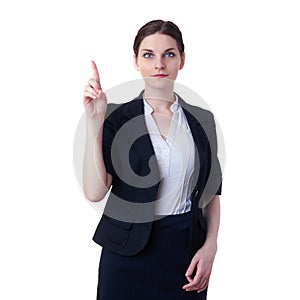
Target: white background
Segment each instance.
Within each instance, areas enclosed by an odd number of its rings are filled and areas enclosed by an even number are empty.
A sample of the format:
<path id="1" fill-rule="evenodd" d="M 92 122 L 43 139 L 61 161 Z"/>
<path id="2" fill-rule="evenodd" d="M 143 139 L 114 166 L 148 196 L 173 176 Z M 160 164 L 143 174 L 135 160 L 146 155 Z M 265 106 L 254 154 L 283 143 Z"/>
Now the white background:
<path id="1" fill-rule="evenodd" d="M 0 65 L 1 102 L 0 121 L 1 146 L 0 169 L 1 174 L 0 241 L 1 299 L 95 299 L 100 248 L 91 239 L 100 217 L 99 213 L 84 199 L 73 170 L 73 141 L 77 125 L 84 111 L 82 101 L 83 88 L 91 74 L 90 60 L 94 59 L 99 67 L 103 88 L 108 89 L 119 83 L 141 77 L 132 66 L 132 42 L 139 27 L 149 20 L 160 18 L 174 21 L 182 29 L 186 50 L 186 64 L 177 81 L 196 91 L 211 107 L 223 131 L 227 152 L 222 201 L 222 219 L 219 238 L 219 249 L 215 262 L 209 290 L 209 300 L 299 299 L 299 194 L 299 107 L 300 58 L 299 31 L 300 25 L 298 1 L 255 0 L 249 1 L 109 1 L 29 1 L 1 1 L 0 14 L 1 46 Z"/>

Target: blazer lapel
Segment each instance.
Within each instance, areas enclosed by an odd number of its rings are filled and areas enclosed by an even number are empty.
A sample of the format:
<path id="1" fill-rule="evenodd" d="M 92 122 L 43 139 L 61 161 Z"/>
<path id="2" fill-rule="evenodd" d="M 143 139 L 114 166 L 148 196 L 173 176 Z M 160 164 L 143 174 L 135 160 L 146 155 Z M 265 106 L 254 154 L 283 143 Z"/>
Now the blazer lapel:
<path id="1" fill-rule="evenodd" d="M 144 114 L 144 108 L 143 99 L 141 95 L 136 98 L 124 109 L 122 117 L 122 124 L 127 124 L 124 126 L 129 126 L 128 130 L 124 131 L 127 136 L 127 140 L 131 146 L 134 150 L 135 154 L 130 157 L 132 166 L 139 166 L 135 171 L 140 176 L 138 180 L 141 180 L 141 187 L 147 187 L 154 186 L 157 188 L 160 181 L 160 177 L 158 164 L 155 155 L 155 153 L 148 130 L 146 124 Z M 148 193 L 149 197 L 149 201 L 154 201 L 156 196 L 153 193 L 153 189 L 146 188 L 146 192 Z"/>
<path id="2" fill-rule="evenodd" d="M 130 130 L 125 131 L 129 140 L 133 142 L 132 146 L 139 154 L 141 158 L 148 161 L 151 156 L 155 155 L 154 149 L 152 144 L 145 120 L 144 115 L 143 98 L 138 97 L 132 101 L 123 112 L 123 119 L 122 124 L 130 122 L 129 127 Z"/>
<path id="3" fill-rule="evenodd" d="M 198 108 L 195 108 L 187 103 L 179 96 L 178 97 L 178 101 L 182 108 L 188 122 L 196 147 L 197 147 L 198 155 L 196 158 L 200 159 L 200 161 L 204 158 L 203 155 L 204 155 L 206 151 L 205 147 L 205 143 L 207 140 L 207 138 L 204 130 L 200 123 L 200 120 L 197 120 L 198 116 L 196 110 Z"/>
<path id="4" fill-rule="evenodd" d="M 194 169 L 191 186 L 194 187 L 192 192 L 192 196 L 199 188 L 201 179 L 205 178 L 205 169 L 203 167 L 207 158 L 207 144 L 208 140 L 203 126 L 206 120 L 203 119 L 197 112 L 200 108 L 187 104 L 181 97 L 177 95 L 179 103 L 183 110 L 189 125 L 194 140 L 195 154 L 195 162 Z"/>

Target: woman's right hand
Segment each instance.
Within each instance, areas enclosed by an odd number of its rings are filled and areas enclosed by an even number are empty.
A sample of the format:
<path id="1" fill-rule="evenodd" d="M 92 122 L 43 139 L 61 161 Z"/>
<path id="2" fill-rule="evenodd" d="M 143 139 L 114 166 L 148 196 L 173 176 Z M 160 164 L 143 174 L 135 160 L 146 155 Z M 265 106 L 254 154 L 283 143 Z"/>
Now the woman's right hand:
<path id="1" fill-rule="evenodd" d="M 84 92 L 84 96 L 83 100 L 87 115 L 87 117 L 89 117 L 92 119 L 99 119 L 99 117 L 104 117 L 107 109 L 107 99 L 105 94 L 102 90 L 100 82 L 100 78 L 98 70 L 95 62 L 91 60 L 91 64 L 93 72 L 93 77 L 89 79 L 88 84 L 85 88 Z"/>

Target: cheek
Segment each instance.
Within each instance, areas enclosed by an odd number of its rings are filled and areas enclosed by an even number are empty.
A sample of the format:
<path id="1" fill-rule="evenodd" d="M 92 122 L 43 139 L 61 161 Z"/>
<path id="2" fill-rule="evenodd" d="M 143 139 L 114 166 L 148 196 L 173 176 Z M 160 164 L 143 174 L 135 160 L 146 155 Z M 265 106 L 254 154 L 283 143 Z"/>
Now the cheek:
<path id="1" fill-rule="evenodd" d="M 172 71 L 175 73 L 179 71 L 180 67 L 180 64 L 174 64 L 172 67 Z"/>
<path id="2" fill-rule="evenodd" d="M 151 68 L 149 64 L 142 64 L 140 67 L 141 72 L 144 73 L 144 74 L 149 73 L 149 72 Z"/>

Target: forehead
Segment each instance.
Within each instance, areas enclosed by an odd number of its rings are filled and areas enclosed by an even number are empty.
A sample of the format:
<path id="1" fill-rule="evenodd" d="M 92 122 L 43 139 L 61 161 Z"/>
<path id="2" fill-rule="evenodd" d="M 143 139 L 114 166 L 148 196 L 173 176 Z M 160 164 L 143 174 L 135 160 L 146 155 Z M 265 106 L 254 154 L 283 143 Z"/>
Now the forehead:
<path id="1" fill-rule="evenodd" d="M 140 46 L 140 50 L 145 49 L 150 49 L 154 51 L 165 51 L 165 50 L 170 48 L 174 48 L 178 50 L 178 48 L 176 40 L 172 37 L 168 35 L 159 33 L 155 33 L 144 38 L 141 43 Z"/>

